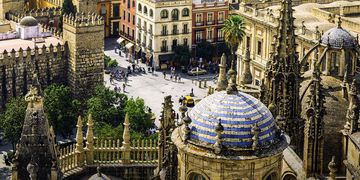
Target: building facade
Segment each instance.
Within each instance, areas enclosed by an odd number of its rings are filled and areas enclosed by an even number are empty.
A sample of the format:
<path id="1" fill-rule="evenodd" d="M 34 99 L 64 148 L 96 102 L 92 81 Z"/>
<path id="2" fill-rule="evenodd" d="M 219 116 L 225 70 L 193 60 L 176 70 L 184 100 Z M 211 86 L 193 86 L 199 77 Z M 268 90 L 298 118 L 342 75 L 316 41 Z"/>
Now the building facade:
<path id="1" fill-rule="evenodd" d="M 202 1 L 193 1 L 192 10 L 192 48 L 194 52 L 197 44 L 203 41 L 207 41 L 214 44 L 219 43 L 224 43 L 224 34 L 221 29 L 224 27 L 224 21 L 228 18 L 229 12 L 229 6 L 228 1 Z"/>
<path id="2" fill-rule="evenodd" d="M 126 40 L 128 42 L 130 42 L 134 44 L 136 35 L 136 1 L 134 0 L 124 0 L 120 3 L 121 9 L 120 7 L 121 11 L 120 10 L 121 19 L 119 29 L 120 36 Z"/>
<path id="3" fill-rule="evenodd" d="M 186 0 L 184 1 L 138 1 L 137 6 L 137 30 L 136 42 L 138 47 L 141 47 L 142 57 L 147 59 L 152 64 L 150 65 L 159 68 L 166 68 L 173 60 L 173 49 L 178 45 L 185 45 L 190 46 L 191 36 L 191 18 L 192 20 L 191 9 L 192 4 L 191 1 Z"/>

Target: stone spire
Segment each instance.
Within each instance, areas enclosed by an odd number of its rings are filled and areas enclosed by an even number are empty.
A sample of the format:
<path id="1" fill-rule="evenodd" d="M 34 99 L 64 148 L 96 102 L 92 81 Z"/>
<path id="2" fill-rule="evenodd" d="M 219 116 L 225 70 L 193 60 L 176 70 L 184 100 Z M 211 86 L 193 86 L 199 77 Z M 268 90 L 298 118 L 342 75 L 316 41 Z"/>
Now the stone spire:
<path id="1" fill-rule="evenodd" d="M 221 57 L 221 61 L 219 65 L 219 75 L 217 83 L 216 91 L 220 91 L 225 90 L 227 86 L 226 70 L 227 64 L 226 66 L 227 62 L 225 53 L 223 53 Z"/>
<path id="2" fill-rule="evenodd" d="M 82 130 L 83 124 L 81 116 L 79 116 L 78 119 L 76 127 L 77 127 L 76 140 L 76 147 L 75 152 L 77 156 L 77 163 L 78 161 L 80 168 L 83 164 L 84 166 L 84 156 L 83 139 L 83 132 Z"/>
<path id="3" fill-rule="evenodd" d="M 16 162 L 16 168 L 14 165 L 12 174 L 19 179 L 29 179 L 29 176 L 34 177 L 37 179 L 47 179 L 50 177 L 56 178 L 56 176 L 52 176 L 51 174 L 53 162 L 56 161 L 56 149 L 55 145 L 52 140 L 52 139 L 47 118 L 46 118 L 43 106 L 43 98 L 40 94 L 39 84 L 33 83 L 28 93 L 26 94 L 25 99 L 28 103 L 28 106 L 26 110 L 25 118 L 21 135 L 14 158 L 14 162 Z M 39 165 L 35 170 L 34 165 Z M 29 164 L 29 170 L 26 169 Z M 37 82 L 36 79 L 36 75 L 34 81 Z M 57 168 L 56 172 L 59 172 Z"/>
<path id="4" fill-rule="evenodd" d="M 228 85 L 226 89 L 226 93 L 229 94 L 237 94 L 238 92 L 237 86 L 236 83 L 236 76 L 237 74 L 235 70 L 234 63 L 235 65 L 234 59 L 231 63 L 231 67 L 228 72 L 228 78 L 229 76 Z"/>
<path id="5" fill-rule="evenodd" d="M 90 115 L 89 113 L 88 118 L 87 124 L 87 128 L 86 141 L 87 139 L 85 151 L 86 151 L 86 161 L 87 165 L 89 165 L 93 164 L 94 160 L 94 147 L 93 142 L 94 144 L 94 139 L 93 126 L 94 124 L 91 113 Z"/>
<path id="6" fill-rule="evenodd" d="M 358 85 L 356 79 L 354 79 L 351 86 L 349 94 L 350 99 L 349 100 L 349 108 L 348 106 L 346 117 L 347 121 L 345 126 L 343 128 L 351 134 L 355 132 L 357 132 L 358 128 L 359 110 L 360 105 L 359 102 L 358 95 L 357 97 L 358 91 L 357 87 Z"/>
<path id="7" fill-rule="evenodd" d="M 259 134 L 261 131 L 261 130 L 258 125 L 257 123 L 252 127 L 251 131 L 253 135 L 252 139 L 253 143 L 252 144 L 252 148 L 253 150 L 257 150 L 258 149 L 259 139 Z"/>
<path id="8" fill-rule="evenodd" d="M 299 92 L 299 86 L 300 77 L 298 57 L 296 50 L 295 35 L 294 29 L 295 31 L 293 12 L 291 0 L 282 0 L 281 5 L 278 30 L 277 31 L 277 36 L 273 39 L 275 40 L 273 48 L 274 50 L 269 61 L 265 72 L 266 88 L 268 91 L 266 100 L 274 117 L 280 117 L 276 119 L 285 119 L 283 126 L 279 126 L 290 136 L 292 145 L 295 145 L 295 151 L 300 155 L 302 150 L 303 133 L 302 129 L 303 125 L 300 115 L 301 110 Z"/>
<path id="9" fill-rule="evenodd" d="M 184 134 L 183 139 L 186 143 L 187 141 L 190 137 L 190 129 L 189 125 L 191 122 L 191 120 L 187 112 L 187 114 L 183 119 L 182 121 L 184 122 Z"/>
<path id="10" fill-rule="evenodd" d="M 250 84 L 252 84 L 253 80 L 253 79 L 250 68 L 250 63 L 251 59 L 250 57 L 250 53 L 249 49 L 246 49 L 246 55 L 244 61 L 244 71 L 241 77 L 241 85 Z"/>
<path id="11" fill-rule="evenodd" d="M 315 177 L 322 174 L 323 165 L 324 137 L 324 124 L 323 119 L 325 112 L 324 102 L 325 97 L 323 93 L 323 89 L 321 84 L 320 71 L 318 67 L 315 67 L 312 79 L 310 83 L 310 91 L 308 97 L 307 103 L 306 118 L 304 132 L 304 148 L 303 150 L 304 154 L 303 158 L 304 168 L 308 177 Z"/>
<path id="12" fill-rule="evenodd" d="M 130 149 L 130 127 L 129 129 L 130 124 L 128 115 L 126 112 L 125 119 L 123 125 L 124 125 L 123 138 L 122 146 L 123 152 L 123 158 L 125 163 L 130 163 Z"/>
<path id="13" fill-rule="evenodd" d="M 216 134 L 217 134 L 215 138 L 216 138 L 216 141 L 214 145 L 214 150 L 215 154 L 220 154 L 222 150 L 222 142 L 221 137 L 222 139 L 221 135 L 224 130 L 224 128 L 221 123 L 221 119 L 219 119 L 219 121 L 216 126 L 215 128 Z"/>

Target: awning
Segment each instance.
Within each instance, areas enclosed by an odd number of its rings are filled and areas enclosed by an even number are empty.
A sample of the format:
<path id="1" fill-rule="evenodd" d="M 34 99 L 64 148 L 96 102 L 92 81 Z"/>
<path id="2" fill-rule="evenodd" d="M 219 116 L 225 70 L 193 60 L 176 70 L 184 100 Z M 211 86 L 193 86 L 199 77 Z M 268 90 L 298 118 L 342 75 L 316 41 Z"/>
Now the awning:
<path id="1" fill-rule="evenodd" d="M 164 55 L 159 55 L 159 57 L 158 57 L 160 62 L 163 63 L 167 61 L 169 61 L 173 60 L 174 54 L 162 54 Z"/>
<path id="2" fill-rule="evenodd" d="M 129 42 L 129 44 L 128 42 L 125 46 L 125 48 L 130 49 L 134 44 Z"/>
<path id="3" fill-rule="evenodd" d="M 138 52 L 142 49 L 140 47 L 136 46 L 135 49 L 136 52 Z"/>
<path id="4" fill-rule="evenodd" d="M 121 37 L 119 39 L 118 38 L 116 42 L 119 44 L 121 44 L 125 39 Z"/>

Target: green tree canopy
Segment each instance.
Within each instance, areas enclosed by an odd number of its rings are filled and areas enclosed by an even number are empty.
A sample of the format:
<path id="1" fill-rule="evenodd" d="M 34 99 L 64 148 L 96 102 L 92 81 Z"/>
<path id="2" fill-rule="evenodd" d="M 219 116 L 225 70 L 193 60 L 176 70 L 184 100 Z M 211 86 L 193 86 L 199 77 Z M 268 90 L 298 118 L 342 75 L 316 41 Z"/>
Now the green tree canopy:
<path id="1" fill-rule="evenodd" d="M 224 33 L 225 41 L 229 46 L 232 51 L 232 58 L 235 62 L 235 54 L 238 46 L 242 41 L 244 36 L 246 35 L 245 30 L 245 24 L 243 19 L 240 15 L 234 14 L 232 15 L 230 15 L 228 19 L 225 20 L 225 24 L 223 28 L 222 29 Z"/>
<path id="2" fill-rule="evenodd" d="M 214 55 L 214 47 L 210 42 L 206 41 L 202 41 L 201 43 L 196 46 L 196 56 L 199 57 L 200 57 L 206 60 L 212 60 L 212 58 Z"/>
<path id="3" fill-rule="evenodd" d="M 62 15 L 67 14 L 75 14 L 76 12 L 76 8 L 73 3 L 72 0 L 64 0 L 62 6 Z"/>
<path id="4" fill-rule="evenodd" d="M 176 46 L 174 50 L 175 56 L 175 61 L 179 62 L 180 64 L 185 66 L 186 64 L 187 66 L 191 57 L 191 53 L 189 49 L 189 46 L 185 45 L 179 45 L 177 46 Z"/>
<path id="5" fill-rule="evenodd" d="M 131 126 L 131 129 L 135 131 L 144 133 L 148 130 L 153 127 L 152 113 L 150 113 L 147 106 L 145 106 L 144 101 L 143 99 L 139 98 L 133 99 L 135 98 L 131 98 L 127 101 L 126 105 L 125 110 L 128 114 Z"/>
<path id="6" fill-rule="evenodd" d="M 6 108 L 4 113 L 0 115 L 0 121 L 1 129 L 3 130 L 4 134 L 4 139 L 5 139 L 12 144 L 13 148 L 13 150 L 15 150 L 15 146 L 18 141 L 19 141 L 21 134 L 25 116 L 27 104 L 25 101 L 24 97 L 20 96 L 20 97 L 13 98 L 6 104 Z"/>
<path id="7" fill-rule="evenodd" d="M 96 126 L 101 125 L 98 123 L 106 123 L 111 125 L 115 128 L 118 124 L 123 122 L 125 115 L 124 109 L 128 98 L 125 94 L 118 93 L 111 90 L 102 85 L 97 87 L 96 86 L 95 94 L 91 98 L 87 100 L 87 103 L 88 113 L 91 113 L 93 118 L 94 118 L 95 124 Z"/>
<path id="8" fill-rule="evenodd" d="M 71 133 L 76 124 L 77 116 L 82 114 L 79 113 L 80 105 L 79 101 L 73 99 L 70 88 L 63 85 L 55 85 L 55 84 L 47 87 L 44 91 L 44 109 L 47 115 L 48 119 L 50 123 L 53 127 L 55 132 L 62 135 L 64 137 L 68 137 Z"/>
<path id="9" fill-rule="evenodd" d="M 110 124 L 105 123 L 101 123 L 101 125 L 97 128 L 95 130 L 96 137 L 100 139 L 111 139 L 115 140 L 119 139 L 121 143 L 123 139 L 123 127 L 120 123 L 118 126 L 114 127 Z"/>

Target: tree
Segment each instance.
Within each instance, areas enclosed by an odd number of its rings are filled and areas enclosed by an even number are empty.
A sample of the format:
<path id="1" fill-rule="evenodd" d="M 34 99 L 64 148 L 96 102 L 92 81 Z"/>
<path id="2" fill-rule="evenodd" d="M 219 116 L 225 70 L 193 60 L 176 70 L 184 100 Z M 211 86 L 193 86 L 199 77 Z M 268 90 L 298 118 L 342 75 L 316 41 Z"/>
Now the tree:
<path id="1" fill-rule="evenodd" d="M 188 65 L 188 63 L 191 57 L 191 53 L 188 46 L 186 45 L 179 45 L 174 48 L 175 57 L 174 57 L 176 61 L 180 63 L 183 67 L 184 66 Z"/>
<path id="2" fill-rule="evenodd" d="M 140 98 L 135 98 L 137 99 L 130 98 L 127 102 L 125 108 L 125 110 L 128 114 L 131 125 L 131 129 L 132 129 L 137 132 L 141 132 L 143 133 L 153 127 L 152 113 L 148 110 L 149 108 L 144 104 L 144 100 Z"/>
<path id="3" fill-rule="evenodd" d="M 212 60 L 212 58 L 214 55 L 214 47 L 210 42 L 206 41 L 202 41 L 201 43 L 196 46 L 196 56 L 199 57 L 200 57 L 207 60 Z"/>
<path id="4" fill-rule="evenodd" d="M 21 134 L 24 121 L 26 112 L 27 104 L 25 101 L 24 97 L 21 96 L 19 97 L 12 98 L 6 105 L 6 108 L 4 113 L 0 115 L 0 123 L 1 127 L 4 132 L 4 138 L 12 144 L 13 150 L 15 150 L 16 143 L 19 141 Z"/>
<path id="5" fill-rule="evenodd" d="M 216 55 L 221 56 L 224 52 L 226 56 L 230 56 L 231 52 L 231 51 L 228 46 L 224 43 L 217 43 L 216 45 L 217 49 L 217 53 L 219 53 Z"/>
<path id="6" fill-rule="evenodd" d="M 47 115 L 48 119 L 50 123 L 53 127 L 55 132 L 62 135 L 64 137 L 68 137 L 71 133 L 76 123 L 77 116 L 80 115 L 79 111 L 80 107 L 80 103 L 78 100 L 74 100 L 71 94 L 70 88 L 63 85 L 49 85 L 44 91 L 44 109 Z"/>
<path id="7" fill-rule="evenodd" d="M 120 123 L 118 126 L 114 127 L 110 124 L 105 123 L 101 123 L 101 124 L 102 125 L 95 129 L 95 131 L 96 137 L 100 139 L 111 139 L 115 140 L 119 139 L 121 143 L 123 140 L 123 127 Z"/>
<path id="8" fill-rule="evenodd" d="M 111 90 L 102 85 L 98 86 L 97 86 L 95 91 L 94 96 L 87 100 L 87 103 L 88 113 L 91 113 L 95 121 L 95 126 L 99 127 L 98 126 L 102 123 L 106 123 L 111 125 L 114 127 L 123 122 L 125 115 L 124 109 L 128 98 L 125 94 L 121 94 Z"/>
<path id="9" fill-rule="evenodd" d="M 67 14 L 68 15 L 72 14 L 75 15 L 76 13 L 76 8 L 73 3 L 72 0 L 64 0 L 62 6 L 61 15 L 60 15 L 58 27 L 61 29 L 62 29 L 62 26 L 63 16 Z"/>
<path id="10" fill-rule="evenodd" d="M 243 19 L 240 15 L 234 14 L 232 15 L 230 15 L 228 19 L 225 20 L 225 23 L 223 28 L 222 29 L 224 33 L 225 41 L 231 50 L 232 52 L 232 62 L 235 62 L 235 54 L 239 44 L 242 42 L 243 38 L 245 35 L 245 24 Z"/>

